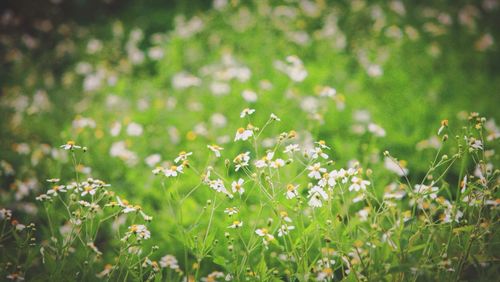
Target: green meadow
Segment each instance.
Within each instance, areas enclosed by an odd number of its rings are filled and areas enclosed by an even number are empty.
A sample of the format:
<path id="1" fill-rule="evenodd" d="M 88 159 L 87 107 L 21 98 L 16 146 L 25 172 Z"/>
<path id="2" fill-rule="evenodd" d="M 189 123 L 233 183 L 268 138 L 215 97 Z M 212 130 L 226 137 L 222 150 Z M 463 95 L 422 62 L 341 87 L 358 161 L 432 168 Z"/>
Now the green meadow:
<path id="1" fill-rule="evenodd" d="M 473 1 L 328 1 L 324 0 L 252 1 L 224 0 L 204 1 L 8 1 L 0 6 L 0 196 L 0 281 L 144 281 L 495 281 L 499 274 L 499 159 L 500 51 L 500 2 L 495 0 Z"/>

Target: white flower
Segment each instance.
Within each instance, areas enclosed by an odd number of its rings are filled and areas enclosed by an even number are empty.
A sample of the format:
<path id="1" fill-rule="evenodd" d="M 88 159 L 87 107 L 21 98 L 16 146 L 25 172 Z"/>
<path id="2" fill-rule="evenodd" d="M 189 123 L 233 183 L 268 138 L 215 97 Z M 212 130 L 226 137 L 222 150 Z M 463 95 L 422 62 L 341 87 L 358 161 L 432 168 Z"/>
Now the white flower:
<path id="1" fill-rule="evenodd" d="M 308 154 L 310 155 L 312 159 L 316 159 L 321 156 L 322 158 L 327 159 L 330 157 L 325 153 L 323 151 L 321 147 L 315 147 L 315 148 L 310 150 Z"/>
<path id="2" fill-rule="evenodd" d="M 16 231 L 23 231 L 26 227 L 27 226 L 18 222 L 16 221 L 18 220 L 14 220 L 12 223 L 15 227 Z"/>
<path id="3" fill-rule="evenodd" d="M 112 144 L 109 152 L 111 156 L 120 158 L 128 164 L 130 165 L 134 165 L 138 162 L 138 157 L 136 153 L 131 151 L 127 149 L 127 145 L 125 141 L 117 141 L 119 142 L 115 142 Z"/>
<path id="4" fill-rule="evenodd" d="M 439 189 L 438 187 L 432 186 L 435 184 L 432 181 L 430 185 L 421 185 L 419 184 L 415 185 L 414 192 L 418 194 L 422 194 L 424 198 L 429 197 L 433 199 L 436 199 L 437 197 L 437 193 Z"/>
<path id="5" fill-rule="evenodd" d="M 225 127 L 227 123 L 227 119 L 223 114 L 219 113 L 216 113 L 212 115 L 210 121 L 211 119 L 211 124 L 215 127 L 220 128 Z"/>
<path id="6" fill-rule="evenodd" d="M 244 193 L 245 191 L 243 187 L 244 180 L 241 177 L 237 182 L 235 181 L 232 182 L 232 189 L 233 193 L 234 193 L 238 192 L 240 195 Z"/>
<path id="7" fill-rule="evenodd" d="M 175 74 L 172 80 L 172 84 L 174 89 L 183 89 L 195 86 L 197 86 L 201 85 L 201 79 L 190 74 L 188 73 L 183 72 Z"/>
<path id="8" fill-rule="evenodd" d="M 319 186 L 324 188 L 328 183 L 328 181 L 330 177 L 328 173 L 324 173 L 321 178 L 318 182 L 318 184 Z"/>
<path id="9" fill-rule="evenodd" d="M 220 193 L 224 193 L 225 194 L 231 198 L 234 196 L 228 192 L 222 180 L 221 179 L 217 179 L 215 180 L 210 180 L 209 183 L 208 183 L 211 188 Z"/>
<path id="10" fill-rule="evenodd" d="M 145 239 L 149 239 L 151 237 L 151 233 L 150 232 L 145 225 L 134 225 L 136 224 L 129 226 L 129 230 L 126 234 L 124 240 L 128 239 L 132 234 L 136 235 L 139 240 Z"/>
<path id="11" fill-rule="evenodd" d="M 319 179 L 321 178 L 321 174 L 327 171 L 326 170 L 326 169 L 321 167 L 321 164 L 319 163 L 315 163 L 314 165 L 310 166 L 307 167 L 308 170 L 310 170 L 308 177 L 312 178 Z"/>
<path id="12" fill-rule="evenodd" d="M 285 221 L 286 222 L 290 222 L 288 223 L 292 222 L 292 219 L 289 217 L 287 212 L 285 211 L 281 211 L 280 214 L 281 219 Z"/>
<path id="13" fill-rule="evenodd" d="M 65 150 L 81 149 L 81 146 L 75 145 L 75 142 L 70 140 L 71 141 L 67 141 L 67 143 L 63 145 L 62 145 L 59 147 Z"/>
<path id="14" fill-rule="evenodd" d="M 234 229 L 239 228 L 243 226 L 243 222 L 238 220 L 234 221 L 233 222 L 230 226 L 227 227 L 230 228 Z"/>
<path id="15" fill-rule="evenodd" d="M 258 98 L 257 93 L 253 92 L 255 91 L 248 90 L 244 90 L 241 94 L 244 100 L 251 103 L 256 102 Z"/>
<path id="16" fill-rule="evenodd" d="M 471 137 L 469 140 L 469 145 L 472 149 L 479 150 L 483 150 L 483 143 L 481 141 Z"/>
<path id="17" fill-rule="evenodd" d="M 165 169 L 163 167 L 159 166 L 154 169 L 152 171 L 153 174 L 156 175 L 161 174 L 159 173 L 164 173 Z"/>
<path id="18" fill-rule="evenodd" d="M 363 180 L 355 176 L 351 179 L 352 184 L 348 187 L 349 191 L 359 191 L 360 189 L 365 190 L 367 185 L 370 185 L 370 182 L 365 180 Z"/>
<path id="19" fill-rule="evenodd" d="M 271 120 L 280 121 L 281 121 L 281 119 L 273 113 L 271 113 L 270 118 Z"/>
<path id="20" fill-rule="evenodd" d="M 300 82 L 304 80 L 308 74 L 303 65 L 302 61 L 296 56 L 288 56 L 286 59 L 287 63 L 281 62 L 283 61 L 278 61 L 274 62 L 274 64 L 275 68 L 287 74 L 290 78 L 291 79 L 296 82 Z"/>
<path id="21" fill-rule="evenodd" d="M 397 175 L 401 177 L 407 175 L 408 175 L 409 170 L 406 168 L 404 168 L 402 164 L 395 163 L 397 162 L 388 157 L 385 157 L 384 160 L 384 164 L 385 168 L 392 172 L 396 173 Z"/>
<path id="22" fill-rule="evenodd" d="M 324 140 L 320 140 L 320 141 L 314 143 L 318 145 L 319 145 L 320 148 L 325 149 L 330 149 L 328 150 L 332 149 L 328 146 L 326 144 Z"/>
<path id="23" fill-rule="evenodd" d="M 367 221 L 370 211 L 370 208 L 365 208 L 361 210 L 357 213 L 361 221 Z"/>
<path id="24" fill-rule="evenodd" d="M 285 165 L 285 161 L 282 159 L 276 159 L 276 160 L 271 162 L 270 165 L 271 168 L 275 168 L 277 169 L 284 166 Z"/>
<path id="25" fill-rule="evenodd" d="M 255 109 L 245 108 L 240 114 L 240 118 L 243 118 L 252 114 L 255 112 Z"/>
<path id="26" fill-rule="evenodd" d="M 224 213 L 229 214 L 227 215 L 231 216 L 238 213 L 239 212 L 238 208 L 234 207 L 228 207 L 230 208 L 226 208 L 224 211 Z"/>
<path id="27" fill-rule="evenodd" d="M 287 153 L 291 153 L 300 151 L 299 145 L 297 144 L 291 144 L 286 146 L 284 151 L 282 152 Z"/>
<path id="28" fill-rule="evenodd" d="M 272 160 L 274 156 L 274 152 L 272 151 L 268 151 L 264 157 L 263 156 L 261 160 L 255 162 L 256 167 L 259 168 L 266 167 Z"/>
<path id="29" fill-rule="evenodd" d="M 3 208 L 1 209 L 0 210 L 0 220 L 10 220 L 12 216 L 12 211 L 8 209 Z"/>
<path id="30" fill-rule="evenodd" d="M 287 199 L 292 199 L 299 195 L 297 191 L 298 185 L 288 184 L 286 188 L 287 188 L 285 195 Z"/>
<path id="31" fill-rule="evenodd" d="M 258 168 L 262 168 L 267 166 L 267 163 L 265 157 L 259 160 L 255 161 L 254 165 Z"/>
<path id="32" fill-rule="evenodd" d="M 96 189 L 95 189 L 96 187 L 92 185 L 88 185 L 84 186 L 82 190 L 84 191 L 81 194 L 81 196 L 84 196 L 88 194 L 93 195 L 96 193 Z"/>
<path id="33" fill-rule="evenodd" d="M 191 154 L 192 156 L 192 152 L 189 152 L 181 151 L 178 156 L 174 161 L 176 163 L 180 163 L 178 162 L 183 161 L 187 160 L 187 159 Z"/>
<path id="34" fill-rule="evenodd" d="M 336 185 L 338 177 L 338 173 L 335 169 L 328 174 L 328 178 L 327 183 L 330 187 L 334 187 Z"/>
<path id="35" fill-rule="evenodd" d="M 120 132 L 122 127 L 121 123 L 117 122 L 115 122 L 111 125 L 110 132 L 112 136 L 117 136 Z"/>
<path id="36" fill-rule="evenodd" d="M 58 192 L 66 192 L 67 190 L 66 191 L 66 186 L 62 185 L 56 185 L 51 188 L 51 189 L 47 191 L 47 195 L 49 195 L 54 194 L 52 195 L 57 196 L 58 194 Z"/>
<path id="37" fill-rule="evenodd" d="M 119 197 L 118 196 L 116 197 L 118 205 L 119 206 L 122 208 L 122 212 L 125 214 L 128 213 L 135 212 L 141 208 L 139 206 L 135 206 L 129 203 L 127 200 L 123 199 L 123 200 Z"/>
<path id="38" fill-rule="evenodd" d="M 153 167 L 158 163 L 161 161 L 161 156 L 158 154 L 153 154 L 147 157 L 146 156 L 145 162 L 149 167 Z"/>
<path id="39" fill-rule="evenodd" d="M 167 268 L 167 267 L 171 269 L 179 269 L 179 267 L 178 262 L 175 256 L 171 255 L 166 255 L 161 258 L 159 263 L 162 268 Z"/>
<path id="40" fill-rule="evenodd" d="M 319 95 L 322 97 L 328 97 L 330 98 L 335 96 L 337 92 L 336 89 L 326 86 L 324 87 L 323 87 Z"/>
<path id="41" fill-rule="evenodd" d="M 289 226 L 285 224 L 283 226 L 282 224 L 278 231 L 278 237 L 282 237 L 283 235 L 287 235 L 288 233 L 288 231 L 296 229 L 295 228 L 295 226 Z"/>
<path id="42" fill-rule="evenodd" d="M 234 158 L 233 162 L 235 165 L 235 171 L 237 171 L 241 168 L 248 166 L 248 162 L 249 162 L 250 158 L 249 156 L 250 152 L 246 152 L 238 155 Z"/>
<path id="43" fill-rule="evenodd" d="M 315 186 L 309 190 L 309 194 L 308 196 L 310 199 L 308 203 L 310 207 L 322 207 L 322 200 L 328 200 L 328 195 L 322 188 L 318 186 Z"/>
<path id="44" fill-rule="evenodd" d="M 450 223 L 453 221 L 459 223 L 460 220 L 463 216 L 463 212 L 457 209 L 454 218 L 453 215 L 453 206 L 449 205 L 451 206 L 445 210 L 443 221 L 445 223 Z"/>
<path id="45" fill-rule="evenodd" d="M 380 126 L 376 124 L 372 123 L 371 122 L 368 126 L 368 131 L 374 134 L 375 136 L 380 137 L 384 137 L 386 134 L 385 130 Z"/>
<path id="46" fill-rule="evenodd" d="M 224 149 L 224 148 L 221 147 L 215 144 L 211 145 L 207 145 L 208 148 L 213 152 L 214 152 L 217 158 L 221 156 L 220 151 Z"/>
<path id="47" fill-rule="evenodd" d="M 253 131 L 251 130 L 246 129 L 242 128 L 239 128 L 236 133 L 234 140 L 235 141 L 241 140 L 245 141 L 246 140 L 253 135 Z"/>
<path id="48" fill-rule="evenodd" d="M 140 124 L 132 122 L 127 127 L 126 131 L 129 136 L 138 136 L 142 135 L 143 131 L 143 127 Z"/>
<path id="49" fill-rule="evenodd" d="M 94 120 L 90 118 L 81 117 L 77 117 L 72 123 L 72 126 L 76 129 L 82 129 L 87 127 L 91 128 L 95 128 L 96 126 L 96 124 Z"/>
<path id="50" fill-rule="evenodd" d="M 164 169 L 164 175 L 167 177 L 174 177 L 178 176 L 179 173 L 183 173 L 183 167 L 182 165 L 178 166 L 173 165 L 168 169 Z"/>
<path id="51" fill-rule="evenodd" d="M 265 245 L 266 244 L 270 241 L 274 240 L 274 236 L 273 235 L 269 233 L 268 229 L 264 228 L 260 228 L 262 229 L 257 229 L 255 232 L 258 236 L 263 237 L 264 241 Z"/>
<path id="52" fill-rule="evenodd" d="M 356 203 L 361 201 L 365 199 L 365 194 L 361 194 L 356 197 L 352 199 L 353 203 Z M 384 197 L 385 199 L 385 194 Z"/>
<path id="53" fill-rule="evenodd" d="M 122 211 L 124 214 L 128 213 L 135 212 L 137 211 L 136 207 L 135 207 L 132 205 L 128 205 L 124 207 Z"/>

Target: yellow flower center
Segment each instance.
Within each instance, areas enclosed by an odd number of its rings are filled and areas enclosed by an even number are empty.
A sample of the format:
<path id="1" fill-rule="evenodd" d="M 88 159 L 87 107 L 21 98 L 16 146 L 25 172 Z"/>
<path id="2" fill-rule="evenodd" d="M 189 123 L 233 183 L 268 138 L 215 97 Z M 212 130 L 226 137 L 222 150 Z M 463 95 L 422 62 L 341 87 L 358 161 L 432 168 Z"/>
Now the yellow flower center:
<path id="1" fill-rule="evenodd" d="M 323 269 L 323 273 L 327 275 L 328 276 L 332 275 L 333 273 L 332 269 L 328 267 L 328 268 Z"/>
<path id="2" fill-rule="evenodd" d="M 241 134 L 246 130 L 244 128 L 240 128 L 236 131 L 240 134 Z"/>

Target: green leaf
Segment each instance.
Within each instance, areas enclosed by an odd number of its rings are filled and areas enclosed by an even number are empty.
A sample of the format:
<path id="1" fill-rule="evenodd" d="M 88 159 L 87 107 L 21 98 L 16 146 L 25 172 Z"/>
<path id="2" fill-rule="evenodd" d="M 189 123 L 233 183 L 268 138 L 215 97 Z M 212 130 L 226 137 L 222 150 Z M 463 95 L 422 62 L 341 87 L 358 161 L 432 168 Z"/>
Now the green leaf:
<path id="1" fill-rule="evenodd" d="M 420 244 L 422 245 L 418 245 L 413 247 L 408 250 L 408 253 L 411 253 L 422 249 L 425 248 L 426 244 Z"/>
<path id="2" fill-rule="evenodd" d="M 222 256 L 215 256 L 213 260 L 214 263 L 223 267 L 226 267 L 228 263 L 227 263 L 225 258 Z"/>

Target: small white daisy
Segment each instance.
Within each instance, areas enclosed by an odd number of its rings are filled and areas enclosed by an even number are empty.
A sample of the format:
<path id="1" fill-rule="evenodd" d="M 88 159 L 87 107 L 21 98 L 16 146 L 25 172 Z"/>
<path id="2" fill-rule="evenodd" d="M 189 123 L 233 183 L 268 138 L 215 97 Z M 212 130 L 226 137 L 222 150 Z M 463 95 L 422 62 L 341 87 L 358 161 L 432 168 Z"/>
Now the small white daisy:
<path id="1" fill-rule="evenodd" d="M 211 144 L 213 145 L 207 145 L 208 148 L 213 152 L 214 152 L 216 157 L 219 158 L 221 155 L 220 151 L 224 149 L 224 148 L 221 147 L 215 144 Z"/>
<path id="2" fill-rule="evenodd" d="M 240 118 L 243 118 L 247 116 L 252 115 L 255 111 L 255 109 L 245 108 L 240 114 Z"/>
<path id="3" fill-rule="evenodd" d="M 244 193 L 245 191 L 244 187 L 243 189 L 244 180 L 241 178 L 237 181 L 233 181 L 232 184 L 232 191 L 233 193 L 237 193 L 237 191 L 240 195 Z"/>
<path id="4" fill-rule="evenodd" d="M 242 128 L 239 128 L 236 133 L 234 140 L 235 141 L 241 140 L 244 141 L 251 137 L 253 135 L 253 131 L 251 130 L 246 129 Z"/>
<path id="5" fill-rule="evenodd" d="M 234 229 L 239 228 L 243 226 L 243 221 L 236 220 L 229 226 L 227 227 L 230 228 Z"/>
<path id="6" fill-rule="evenodd" d="M 183 167 L 182 165 L 178 166 L 173 165 L 169 168 L 164 170 L 164 175 L 167 177 L 175 177 L 179 175 L 177 174 L 183 173 Z"/>

